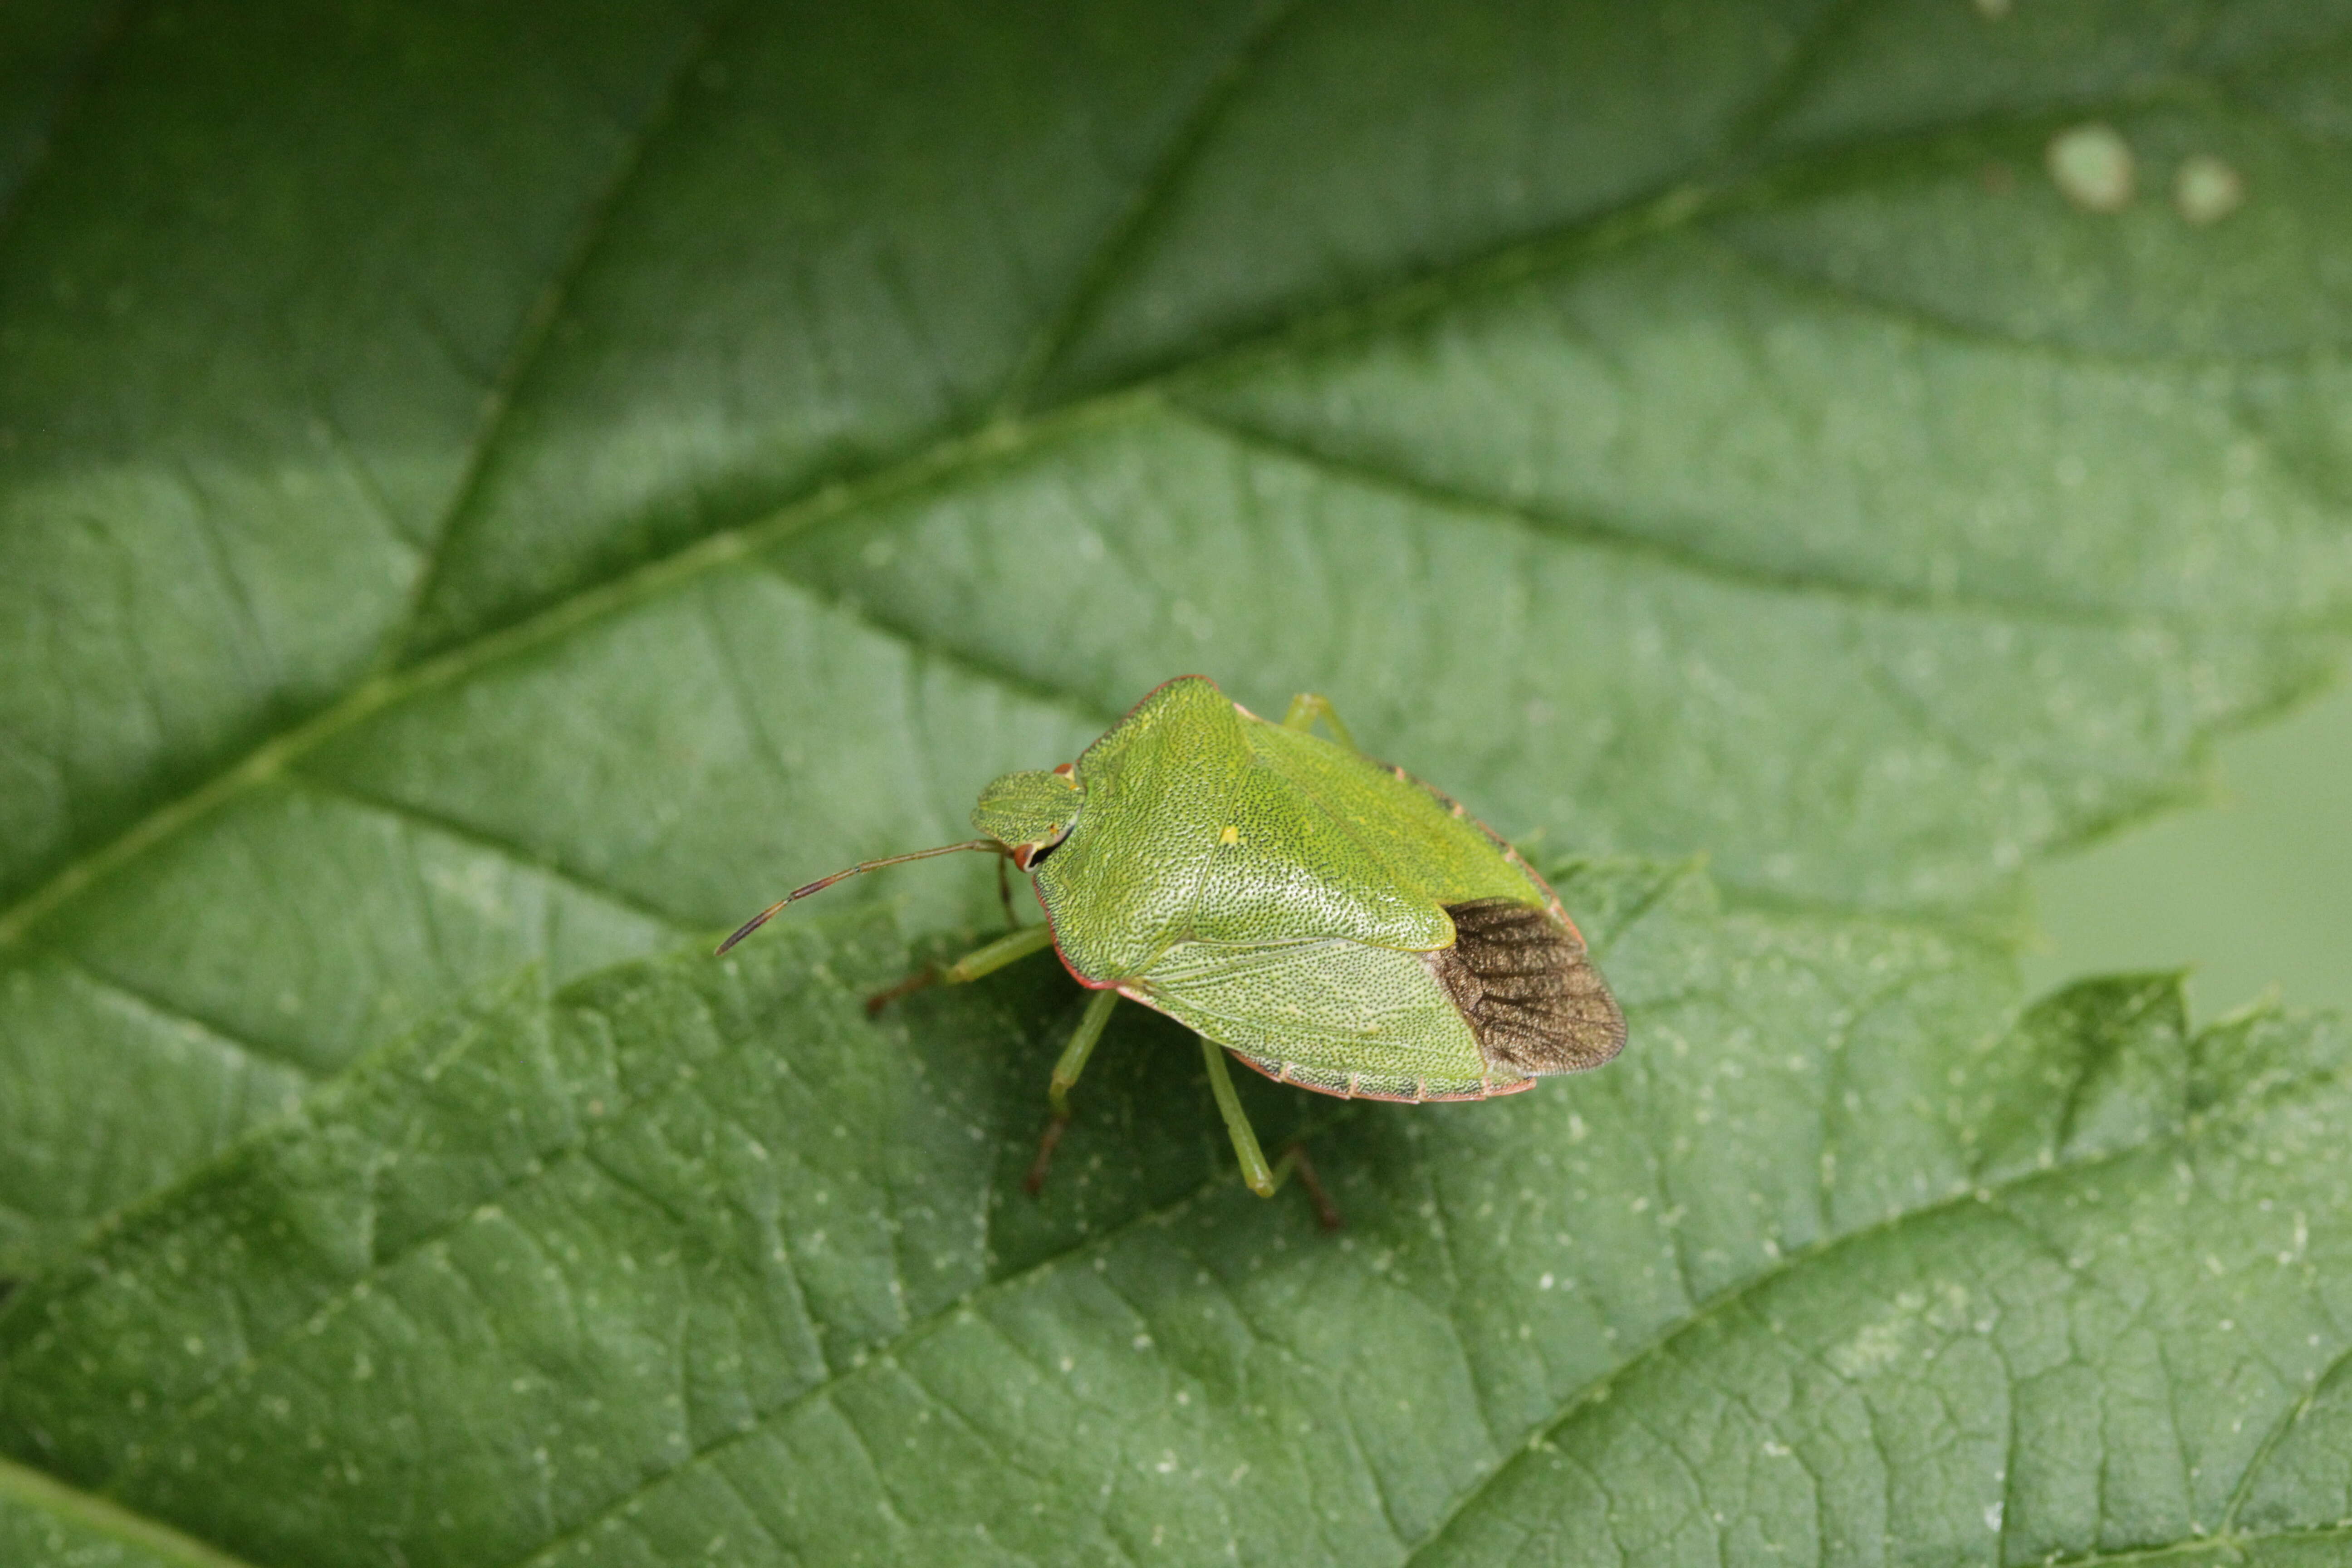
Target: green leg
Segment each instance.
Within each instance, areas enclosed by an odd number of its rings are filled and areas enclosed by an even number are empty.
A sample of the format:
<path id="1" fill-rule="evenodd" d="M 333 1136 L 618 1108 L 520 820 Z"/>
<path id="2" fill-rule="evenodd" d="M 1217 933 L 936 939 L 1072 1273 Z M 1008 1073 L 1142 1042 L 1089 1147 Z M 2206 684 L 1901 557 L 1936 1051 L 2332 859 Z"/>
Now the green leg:
<path id="1" fill-rule="evenodd" d="M 1071 1118 L 1067 1092 L 1076 1083 L 1120 995 L 1116 990 L 1105 989 L 1095 992 L 1068 1046 L 1057 1061 L 1049 1082 L 1048 1093 L 1053 1113 L 1023 1185 L 1033 1197 L 1042 1190 L 1055 1150 Z"/>
<path id="2" fill-rule="evenodd" d="M 1023 928 L 970 952 L 939 974 L 940 984 L 967 984 L 1053 944 L 1051 925 L 1042 924 Z"/>
<path id="3" fill-rule="evenodd" d="M 1096 990 L 1069 1044 L 1056 1064 L 1049 1082 L 1049 1100 L 1056 1121 L 1066 1121 L 1070 1116 L 1066 1092 L 1077 1082 L 1120 994 L 1115 989 Z"/>
<path id="4" fill-rule="evenodd" d="M 1320 1184 L 1300 1143 L 1293 1142 L 1272 1166 L 1268 1164 L 1233 1083 L 1223 1048 L 1202 1035 L 1202 1042 L 1212 1089 L 1237 1154 L 1244 1181 L 1258 1196 L 1270 1198 L 1292 1174 L 1297 1174 L 1316 1209 L 1319 1224 L 1327 1230 L 1339 1228 L 1341 1220 Z"/>
<path id="5" fill-rule="evenodd" d="M 1051 925 L 1043 923 L 1036 926 L 1022 928 L 974 951 L 944 970 L 928 968 L 868 998 L 865 1006 L 871 1016 L 891 1001 L 935 984 L 961 984 L 971 982 L 1052 944 L 1053 939 Z"/>
<path id="6" fill-rule="evenodd" d="M 1317 693 L 1302 693 L 1295 696 L 1283 721 L 1285 728 L 1310 731 L 1318 716 L 1323 721 L 1338 742 L 1351 750 L 1359 749 L 1328 698 Z"/>
<path id="7" fill-rule="evenodd" d="M 1014 912 L 1008 872 L 1010 857 L 999 856 L 996 859 L 996 876 L 998 895 L 1008 931 L 1017 931 L 1021 925 Z"/>

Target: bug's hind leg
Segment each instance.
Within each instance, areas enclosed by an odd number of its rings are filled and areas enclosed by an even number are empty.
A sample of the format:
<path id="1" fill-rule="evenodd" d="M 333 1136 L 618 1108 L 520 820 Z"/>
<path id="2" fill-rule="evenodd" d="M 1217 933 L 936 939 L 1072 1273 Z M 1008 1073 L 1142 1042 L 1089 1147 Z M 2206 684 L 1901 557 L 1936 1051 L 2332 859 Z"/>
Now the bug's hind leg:
<path id="1" fill-rule="evenodd" d="M 1259 1197 L 1272 1197 L 1287 1179 L 1296 1174 L 1314 1206 L 1319 1225 L 1327 1231 L 1339 1228 L 1341 1218 L 1319 1181 L 1301 1142 L 1294 1141 L 1270 1167 L 1240 1101 L 1225 1062 L 1224 1049 L 1202 1035 L 1202 1041 L 1212 1089 L 1230 1135 L 1246 1184 Z"/>
<path id="2" fill-rule="evenodd" d="M 1318 693 L 1300 693 L 1294 696 L 1283 721 L 1284 728 L 1310 731 L 1318 717 L 1322 720 L 1339 742 L 1350 750 L 1360 750 L 1328 699 Z"/>
<path id="3" fill-rule="evenodd" d="M 1070 1042 L 1056 1063 L 1047 1089 L 1053 1113 L 1024 1182 L 1024 1190 L 1034 1197 L 1041 1192 L 1055 1151 L 1071 1118 L 1066 1092 L 1076 1083 L 1120 995 L 1115 989 L 1095 991 Z"/>
<path id="4" fill-rule="evenodd" d="M 876 1015 L 891 1001 L 936 984 L 952 984 L 971 982 L 1052 944 L 1053 935 L 1050 925 L 1043 924 L 1021 928 L 965 955 L 957 963 L 943 969 L 928 967 L 866 998 L 866 1008 L 869 1016 Z"/>

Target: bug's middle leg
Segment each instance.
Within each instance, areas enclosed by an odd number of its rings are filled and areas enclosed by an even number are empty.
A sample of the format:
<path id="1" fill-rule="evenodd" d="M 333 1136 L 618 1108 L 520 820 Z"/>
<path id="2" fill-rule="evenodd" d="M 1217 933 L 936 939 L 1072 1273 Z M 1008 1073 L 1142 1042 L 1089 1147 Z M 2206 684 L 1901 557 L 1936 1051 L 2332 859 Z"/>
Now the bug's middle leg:
<path id="1" fill-rule="evenodd" d="M 998 856 L 995 869 L 998 899 L 1004 916 L 1005 926 L 1008 932 L 1019 931 L 1020 922 L 1014 911 L 1008 868 L 1010 862 L 1010 856 Z"/>
<path id="2" fill-rule="evenodd" d="M 1328 699 L 1318 693 L 1300 693 L 1294 696 L 1283 721 L 1284 728 L 1310 731 L 1318 717 L 1322 720 L 1339 742 L 1350 750 L 1360 750 Z"/>
<path id="3" fill-rule="evenodd" d="M 1202 1035 L 1201 1038 L 1212 1089 L 1232 1140 L 1245 1183 L 1258 1196 L 1271 1198 L 1289 1178 L 1296 1174 L 1315 1208 L 1319 1225 L 1327 1231 L 1339 1228 L 1342 1220 L 1320 1183 L 1300 1142 L 1294 1141 L 1273 1164 L 1269 1165 L 1232 1081 L 1223 1048 Z"/>
<path id="4" fill-rule="evenodd" d="M 1067 1092 L 1077 1081 L 1120 995 L 1115 989 L 1095 991 L 1071 1040 L 1055 1067 L 1047 1089 L 1053 1113 L 1024 1183 L 1024 1190 L 1034 1197 L 1041 1192 L 1055 1149 L 1071 1119 Z"/>

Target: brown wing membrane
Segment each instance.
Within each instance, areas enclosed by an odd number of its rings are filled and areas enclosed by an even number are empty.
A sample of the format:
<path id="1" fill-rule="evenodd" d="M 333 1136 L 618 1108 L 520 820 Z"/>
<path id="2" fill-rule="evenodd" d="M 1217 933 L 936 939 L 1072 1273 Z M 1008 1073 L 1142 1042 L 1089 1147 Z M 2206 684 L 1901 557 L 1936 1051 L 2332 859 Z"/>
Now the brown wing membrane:
<path id="1" fill-rule="evenodd" d="M 1533 1076 L 1594 1068 L 1616 1056 L 1627 1035 L 1622 1011 L 1577 939 L 1539 909 L 1494 898 L 1445 907 L 1457 930 L 1455 944 L 1423 955 L 1433 975 L 1444 985 L 1471 1028 L 1487 1062 L 1497 1068 Z"/>

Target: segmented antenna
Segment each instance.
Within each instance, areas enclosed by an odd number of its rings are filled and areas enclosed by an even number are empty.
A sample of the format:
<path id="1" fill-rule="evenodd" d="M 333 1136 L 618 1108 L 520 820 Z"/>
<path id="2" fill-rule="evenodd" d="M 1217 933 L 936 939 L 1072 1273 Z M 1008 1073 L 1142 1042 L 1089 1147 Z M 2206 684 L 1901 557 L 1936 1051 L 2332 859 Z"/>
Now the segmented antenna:
<path id="1" fill-rule="evenodd" d="M 994 839 L 983 838 L 863 862 L 801 887 L 746 921 L 716 949 L 716 955 L 721 956 L 793 902 L 819 892 L 845 879 L 886 867 L 950 853 L 971 851 L 991 851 L 1004 854 L 1003 847 Z"/>

